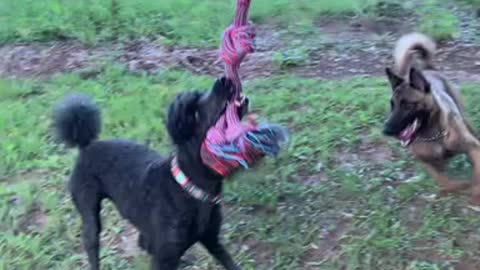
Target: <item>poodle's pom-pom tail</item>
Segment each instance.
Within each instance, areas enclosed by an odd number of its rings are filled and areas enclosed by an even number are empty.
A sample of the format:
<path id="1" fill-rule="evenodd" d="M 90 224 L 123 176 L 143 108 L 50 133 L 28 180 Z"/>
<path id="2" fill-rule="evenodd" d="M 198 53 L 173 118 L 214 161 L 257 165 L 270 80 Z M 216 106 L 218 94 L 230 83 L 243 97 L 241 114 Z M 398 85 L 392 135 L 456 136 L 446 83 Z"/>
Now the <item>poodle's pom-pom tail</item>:
<path id="1" fill-rule="evenodd" d="M 64 99 L 56 108 L 54 114 L 54 126 L 56 131 L 57 137 L 69 147 L 77 147 L 82 148 L 87 146 L 98 137 L 101 131 L 101 113 L 99 107 L 92 101 L 90 97 L 84 94 L 71 94 Z"/>

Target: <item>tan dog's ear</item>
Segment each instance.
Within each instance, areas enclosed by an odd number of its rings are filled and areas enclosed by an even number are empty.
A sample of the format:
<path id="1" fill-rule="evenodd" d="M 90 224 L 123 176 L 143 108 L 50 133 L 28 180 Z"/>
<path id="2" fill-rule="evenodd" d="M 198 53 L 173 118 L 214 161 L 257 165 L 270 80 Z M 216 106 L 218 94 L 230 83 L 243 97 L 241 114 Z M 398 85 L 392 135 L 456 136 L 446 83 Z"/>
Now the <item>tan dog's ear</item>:
<path id="1" fill-rule="evenodd" d="M 421 72 L 414 68 L 410 69 L 409 77 L 409 81 L 412 88 L 422 91 L 426 93 L 430 92 L 430 84 L 426 79 Z"/>
<path id="2" fill-rule="evenodd" d="M 393 73 L 393 72 L 390 68 L 386 68 L 385 71 L 385 72 L 390 83 L 392 87 L 392 90 L 396 90 L 394 89 L 400 85 L 400 84 L 404 82 L 404 79 L 400 77 Z"/>

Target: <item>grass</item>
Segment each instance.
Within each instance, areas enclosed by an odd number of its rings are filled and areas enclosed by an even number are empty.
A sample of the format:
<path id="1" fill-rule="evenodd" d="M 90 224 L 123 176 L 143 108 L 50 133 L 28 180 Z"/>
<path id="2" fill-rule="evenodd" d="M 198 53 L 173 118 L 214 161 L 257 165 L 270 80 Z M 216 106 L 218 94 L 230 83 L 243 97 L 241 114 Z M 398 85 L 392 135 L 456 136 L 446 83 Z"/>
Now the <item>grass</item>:
<path id="1" fill-rule="evenodd" d="M 79 1 L 47 0 L 42 1 L 22 0 L 14 1 L 0 0 L 0 43 L 65 40 L 72 39 L 91 45 L 107 41 L 127 41 L 144 37 L 156 38 L 166 45 L 174 45 L 204 47 L 216 47 L 220 36 L 225 27 L 231 23 L 235 6 L 235 0 L 226 1 L 210 0 L 199 1 L 191 0 L 165 0 L 161 1 L 143 0 L 102 0 L 98 1 L 86 0 Z M 284 0 L 257 0 L 252 2 L 251 17 L 254 22 L 261 24 L 268 22 L 287 28 L 296 28 L 300 25 L 305 28 L 314 29 L 315 21 L 324 14 L 357 14 L 363 16 L 376 16 L 374 11 L 378 0 L 359 1 L 351 0 L 300 0 L 296 1 Z M 418 30 L 426 33 L 439 40 L 452 39 L 460 33 L 460 20 L 449 10 L 440 6 L 439 0 L 428 0 L 420 4 L 420 8 L 406 11 L 409 13 L 417 12 L 420 18 Z M 476 1 L 470 0 L 472 5 L 478 5 Z M 386 1 L 386 3 L 397 3 L 394 1 Z"/>
<path id="2" fill-rule="evenodd" d="M 0 0 L 0 43 L 19 41 L 49 41 L 61 39 L 76 39 L 91 45 L 102 41 L 121 40 L 148 36 L 159 37 L 167 44 L 173 44 L 203 46 L 217 46 L 218 39 L 225 27 L 231 23 L 235 6 L 235 0 L 206 0 L 202 1 L 190 0 L 164 0 L 160 1 L 144 0 L 102 0 L 98 1 L 86 0 L 77 1 L 47 0 L 42 1 L 22 0 L 14 1 Z M 272 21 L 280 17 L 282 22 L 289 22 L 287 26 L 292 26 L 291 22 L 311 25 L 320 14 L 331 13 L 355 12 L 377 1 L 375 0 L 364 1 L 360 4 L 354 0 L 339 0 L 335 1 L 321 0 L 301 0 L 293 2 L 288 0 L 257 0 L 252 2 L 252 19 L 256 22 Z"/>
<path id="3" fill-rule="evenodd" d="M 450 269 L 458 260 L 478 257 L 479 217 L 465 209 L 465 198 L 445 197 L 433 201 L 422 199 L 424 194 L 436 191 L 436 186 L 422 170 L 418 169 L 397 143 L 386 140 L 379 132 L 388 109 L 389 91 L 385 80 L 360 78 L 342 81 L 321 81 L 290 76 L 278 76 L 247 82 L 246 88 L 253 101 L 253 109 L 271 121 L 288 126 L 293 132 L 292 146 L 277 160 L 268 159 L 256 170 L 241 173 L 226 184 L 226 215 L 223 234 L 230 250 L 245 269 Z M 75 74 L 66 74 L 47 81 L 23 80 L 0 80 L 0 180 L 0 239 L 1 269 L 83 269 L 86 265 L 86 258 L 80 243 L 80 220 L 65 189 L 65 180 L 74 162 L 75 151 L 67 151 L 51 137 L 49 116 L 53 105 L 68 92 L 75 90 L 91 94 L 102 105 L 105 120 L 102 138 L 121 137 L 134 139 L 167 153 L 171 148 L 164 129 L 165 107 L 176 93 L 184 90 L 210 87 L 213 79 L 177 71 L 167 71 L 155 76 L 136 76 L 126 73 L 122 67 L 111 66 L 94 80 L 83 80 Z M 104 225 L 102 256 L 103 269 L 148 269 L 148 257 L 128 255 L 122 241 L 129 228 L 120 218 L 110 203 L 106 203 L 103 213 Z M 194 261 L 184 264 L 184 269 L 217 269 L 214 261 L 198 246 L 186 256 Z M 463 88 L 475 126 L 480 126 L 480 110 L 474 106 L 480 99 L 475 93 L 476 85 L 467 85 Z M 383 185 L 384 181 L 404 180 L 415 174 L 414 180 L 395 188 Z M 470 168 L 463 158 L 453 162 L 453 168 L 463 173 Z"/>
<path id="4" fill-rule="evenodd" d="M 479 8 L 480 6 L 480 0 L 458 0 L 459 2 L 463 2 L 473 6 L 477 8 Z"/>
<path id="5" fill-rule="evenodd" d="M 438 41 L 450 40 L 457 37 L 460 33 L 460 21 L 453 12 L 441 6 L 439 1 L 435 0 L 429 0 L 424 2 L 419 9 L 419 14 L 421 18 L 419 24 L 419 30 L 422 32 L 427 34 L 432 37 Z"/>
<path id="6" fill-rule="evenodd" d="M 466 208 L 466 197 L 430 197 L 439 190 L 432 180 L 396 142 L 382 137 L 381 128 L 389 108 L 388 102 L 390 91 L 384 78 L 357 78 L 329 81 L 276 75 L 246 82 L 245 88 L 253 103 L 253 109 L 270 121 L 288 126 L 292 132 L 292 145 L 277 160 L 267 159 L 256 169 L 240 173 L 226 183 L 223 235 L 228 248 L 244 269 L 349 269 L 416 270 L 453 269 L 459 261 L 479 264 L 479 216 Z M 102 138 L 120 137 L 138 140 L 166 154 L 172 151 L 164 126 L 166 107 L 178 92 L 190 89 L 209 89 L 213 78 L 168 69 L 156 75 L 134 75 L 127 72 L 124 66 L 106 63 L 100 74 L 93 79 L 84 79 L 77 73 L 62 74 L 51 79 L 0 79 L 0 212 L 0 270 L 47 269 L 86 269 L 87 263 L 80 241 L 80 219 L 66 190 L 66 181 L 77 153 L 58 144 L 52 136 L 50 119 L 53 105 L 68 92 L 79 91 L 92 95 L 102 106 L 104 119 Z M 164 44 L 199 47 L 217 46 L 219 36 L 232 17 L 235 1 L 195 0 L 107 0 L 92 1 L 48 0 L 40 1 L 24 0 L 10 1 L 0 0 L 0 43 L 62 40 L 71 39 L 94 45 L 101 42 L 134 40 L 146 36 L 160 39 Z M 309 41 L 304 43 L 302 34 L 320 39 L 322 33 L 313 26 L 320 15 L 351 13 L 371 16 L 369 10 L 377 1 L 327 0 L 253 0 L 252 19 L 259 24 L 272 23 L 293 31 L 297 39 L 288 48 L 272 55 L 274 64 L 284 69 L 309 63 Z M 111 203 L 105 202 L 103 212 L 102 269 L 149 269 L 147 255 L 129 252 L 136 241 L 130 226 L 121 219 Z M 419 29 L 438 39 L 455 38 L 459 30 L 457 17 L 433 1 L 427 1 L 420 10 Z M 220 269 L 209 255 L 200 247 L 195 246 L 188 253 L 181 269 Z M 461 86 L 474 127 L 480 128 L 480 98 L 477 93 L 478 83 Z M 471 167 L 464 157 L 453 160 L 450 170 L 460 177 L 468 177 Z"/>

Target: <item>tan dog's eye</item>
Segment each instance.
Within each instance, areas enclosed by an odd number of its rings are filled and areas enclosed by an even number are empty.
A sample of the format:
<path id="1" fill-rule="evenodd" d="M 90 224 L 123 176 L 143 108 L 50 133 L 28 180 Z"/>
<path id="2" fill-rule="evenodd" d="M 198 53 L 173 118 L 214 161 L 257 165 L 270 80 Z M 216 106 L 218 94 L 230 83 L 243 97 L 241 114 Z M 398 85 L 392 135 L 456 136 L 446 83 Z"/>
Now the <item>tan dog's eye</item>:
<path id="1" fill-rule="evenodd" d="M 402 100 L 400 104 L 403 109 L 408 110 L 413 110 L 415 108 L 415 104 L 414 103 L 410 103 L 406 101 Z"/>

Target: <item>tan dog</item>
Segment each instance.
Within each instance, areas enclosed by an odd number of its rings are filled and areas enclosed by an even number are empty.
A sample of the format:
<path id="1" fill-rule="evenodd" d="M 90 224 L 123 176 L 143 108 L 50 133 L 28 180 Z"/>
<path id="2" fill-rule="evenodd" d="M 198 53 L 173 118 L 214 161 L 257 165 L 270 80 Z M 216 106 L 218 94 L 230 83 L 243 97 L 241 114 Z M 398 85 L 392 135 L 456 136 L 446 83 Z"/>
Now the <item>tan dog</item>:
<path id="1" fill-rule="evenodd" d="M 452 192 L 468 188 L 472 183 L 473 189 L 471 202 L 476 206 L 480 206 L 480 142 L 475 136 L 473 130 L 465 118 L 464 106 L 460 94 L 434 66 L 433 61 L 436 45 L 429 37 L 418 33 L 411 33 L 400 38 L 394 50 L 394 70 L 387 68 L 386 73 L 392 87 L 391 112 L 389 117 L 384 126 L 384 134 L 398 138 L 404 147 L 408 147 L 416 159 L 422 162 L 427 170 L 438 182 L 443 192 Z M 447 160 L 455 155 L 467 153 L 473 163 L 474 173 L 473 182 L 461 181 L 452 181 L 443 172 Z"/>

